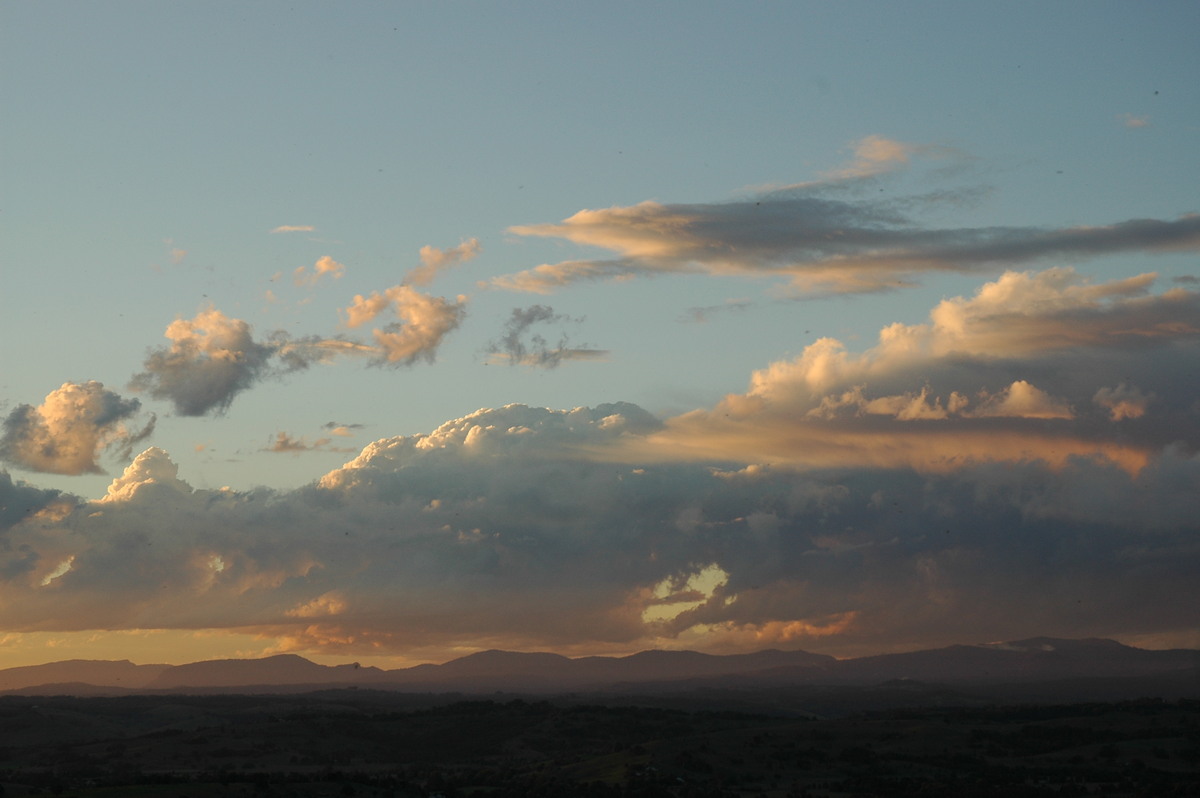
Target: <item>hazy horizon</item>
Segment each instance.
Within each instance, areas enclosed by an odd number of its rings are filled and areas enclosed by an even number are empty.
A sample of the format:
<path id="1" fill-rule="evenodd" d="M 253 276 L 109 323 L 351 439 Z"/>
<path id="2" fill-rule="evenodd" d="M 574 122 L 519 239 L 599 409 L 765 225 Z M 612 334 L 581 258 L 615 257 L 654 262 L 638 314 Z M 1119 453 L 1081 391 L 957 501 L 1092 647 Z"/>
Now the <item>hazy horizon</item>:
<path id="1" fill-rule="evenodd" d="M 918 4 L 518 4 L 114 3 L 10 3 L 0 27 L 3 310 L 7 333 L 0 373 L 0 668 L 78 658 L 171 664 L 292 652 L 326 665 L 353 661 L 393 669 L 492 649 L 620 656 L 654 648 L 736 653 L 776 648 L 845 657 L 1036 637 L 1108 638 L 1141 648 L 1200 648 L 1200 400 L 1200 197 L 1196 193 L 1200 6 L 1186 3 Z"/>

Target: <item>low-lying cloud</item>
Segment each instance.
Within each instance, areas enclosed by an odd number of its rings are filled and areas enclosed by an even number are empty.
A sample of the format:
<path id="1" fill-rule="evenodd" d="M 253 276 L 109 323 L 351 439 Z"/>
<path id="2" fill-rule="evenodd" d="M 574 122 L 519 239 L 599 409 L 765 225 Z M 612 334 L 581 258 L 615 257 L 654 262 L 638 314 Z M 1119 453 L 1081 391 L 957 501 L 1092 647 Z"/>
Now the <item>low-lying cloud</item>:
<path id="1" fill-rule="evenodd" d="M 143 451 L 98 501 L 56 496 L 0 479 L 1 625 L 9 629 L 236 629 L 273 639 L 277 649 L 353 655 L 396 653 L 440 659 L 471 648 L 548 649 L 576 655 L 674 646 L 729 651 L 785 645 L 843 654 L 1040 634 L 1194 636 L 1200 507 L 1200 426 L 1191 375 L 1200 372 L 1200 295 L 1178 287 L 1157 292 L 1153 275 L 1097 283 L 1070 269 L 1007 273 L 970 295 L 939 302 L 924 323 L 885 326 L 874 346 L 857 352 L 829 337 L 753 373 L 748 388 L 709 408 L 662 420 L 629 403 L 560 410 L 515 405 L 478 410 L 421 435 L 381 438 L 307 487 L 287 492 L 196 489 L 160 448 Z M 314 445 L 283 432 L 275 440 L 287 452 Z"/>

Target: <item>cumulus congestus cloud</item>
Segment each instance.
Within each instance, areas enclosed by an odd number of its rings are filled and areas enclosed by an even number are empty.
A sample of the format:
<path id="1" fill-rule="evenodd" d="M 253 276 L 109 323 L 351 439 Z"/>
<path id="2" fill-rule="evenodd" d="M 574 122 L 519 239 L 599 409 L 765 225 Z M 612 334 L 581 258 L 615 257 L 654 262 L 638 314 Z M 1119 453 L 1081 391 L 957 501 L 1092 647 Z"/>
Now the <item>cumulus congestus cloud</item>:
<path id="1" fill-rule="evenodd" d="M 20 467 L 41 472 L 71 475 L 103 472 L 98 463 L 99 454 L 110 448 L 122 459 L 129 458 L 132 447 L 152 434 L 155 424 L 154 415 L 137 422 L 142 404 L 136 399 L 124 398 L 94 380 L 82 384 L 67 382 L 46 396 L 41 405 L 20 404 L 3 420 L 3 435 L 0 439 L 0 459 Z"/>
<path id="2" fill-rule="evenodd" d="M 255 340 L 251 325 L 243 320 L 231 317 L 210 305 L 191 319 L 177 319 L 168 326 L 164 334 L 172 344 L 149 352 L 144 362 L 144 370 L 131 378 L 130 389 L 145 392 L 154 398 L 170 401 L 181 416 L 199 416 L 226 411 L 236 396 L 268 377 L 304 369 L 340 355 L 359 355 L 374 352 L 372 348 L 350 340 L 312 336 L 295 338 L 283 332 L 271 333 L 266 340 Z"/>
<path id="3" fill-rule="evenodd" d="M 753 373 L 747 392 L 728 396 L 712 410 L 700 410 L 671 419 L 665 429 L 643 444 L 661 445 L 667 458 L 691 451 L 696 458 L 732 458 L 745 462 L 775 462 L 807 467 L 905 467 L 949 472 L 967 463 L 985 461 L 1041 461 L 1059 468 L 1073 457 L 1102 457 L 1136 473 L 1160 447 L 1176 441 L 1193 451 L 1200 443 L 1193 402 L 1181 376 L 1200 370 L 1200 293 L 1176 288 L 1152 295 L 1153 274 L 1096 284 L 1067 267 L 1037 273 L 1011 272 L 984 286 L 972 297 L 947 299 L 935 306 L 926 324 L 892 324 L 882 329 L 876 346 L 856 354 L 835 338 L 818 339 L 793 360 L 776 362 Z"/>
<path id="4" fill-rule="evenodd" d="M 274 638 L 282 649 L 344 654 L 399 652 L 444 659 L 463 648 L 548 649 L 570 654 L 669 646 L 728 651 L 789 645 L 854 655 L 899 646 L 1017 637 L 1033 627 L 1050 636 L 1174 634 L 1194 628 L 1200 497 L 1184 486 L 1200 484 L 1200 423 L 1191 376 L 1200 370 L 1200 293 L 1179 287 L 1158 291 L 1153 274 L 1097 283 L 1070 269 L 1006 273 L 969 295 L 939 301 L 924 323 L 885 325 L 875 345 L 858 352 L 829 337 L 753 373 L 747 390 L 700 410 L 661 420 L 635 405 L 618 403 L 562 410 L 517 405 L 480 409 L 423 434 L 382 438 L 305 488 L 279 491 L 196 490 L 162 449 L 146 450 L 97 501 L 52 499 L 0 483 L 0 492 L 32 507 L 7 515 L 0 551 L 0 626 L 17 629 L 233 628 Z M 277 448 L 293 452 L 309 444 L 284 433 Z"/>

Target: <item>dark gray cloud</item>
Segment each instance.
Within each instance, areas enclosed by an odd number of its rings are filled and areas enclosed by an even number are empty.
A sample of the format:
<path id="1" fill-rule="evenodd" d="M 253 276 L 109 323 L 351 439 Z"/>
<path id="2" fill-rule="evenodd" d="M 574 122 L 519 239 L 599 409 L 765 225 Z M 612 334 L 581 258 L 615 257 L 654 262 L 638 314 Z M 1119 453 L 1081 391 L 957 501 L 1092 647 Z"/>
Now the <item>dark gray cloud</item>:
<path id="1" fill-rule="evenodd" d="M 172 344 L 148 352 L 143 370 L 130 380 L 130 390 L 144 391 L 154 398 L 170 401 L 181 416 L 197 416 L 225 413 L 236 396 L 266 378 L 304 369 L 339 355 L 359 355 L 377 352 L 373 348 L 347 339 L 327 339 L 316 336 L 294 338 L 283 332 L 271 333 L 265 341 L 254 340 L 251 326 L 245 321 L 227 316 L 210 306 L 190 320 L 178 319 L 170 324 L 164 334 Z"/>
<path id="2" fill-rule="evenodd" d="M 609 351 L 591 348 L 585 345 L 572 347 L 567 333 L 561 332 L 556 343 L 550 343 L 540 332 L 530 332 L 535 325 L 552 324 L 577 324 L 583 320 L 555 312 L 551 306 L 537 304 L 524 308 L 514 308 L 499 338 L 489 343 L 484 351 L 496 362 L 552 369 L 569 360 L 593 360 L 606 358 Z"/>
<path id="3" fill-rule="evenodd" d="M 451 420 L 429 434 L 381 439 L 310 487 L 283 493 L 193 490 L 164 452 L 149 449 L 114 483 L 104 501 L 82 504 L 60 523 L 20 520 L 8 535 L 10 568 L 0 620 L 8 627 L 71 628 L 249 628 L 330 652 L 446 650 L 453 646 L 586 650 L 598 646 L 698 645 L 713 650 L 800 646 L 839 653 L 1046 634 L 1110 636 L 1194 628 L 1200 497 L 1179 487 L 1200 480 L 1200 459 L 1169 449 L 1136 475 L 1095 457 L 1077 457 L 1056 468 L 1043 462 L 983 463 L 940 474 L 901 469 L 796 470 L 762 465 L 630 461 L 619 456 L 626 442 L 659 432 L 662 424 L 634 405 L 620 404 L 560 411 L 514 405 Z"/>
<path id="4" fill-rule="evenodd" d="M 295 491 L 196 490 L 163 450 L 143 451 L 98 501 L 54 500 L 0 482 L 0 494 L 29 509 L 0 514 L 10 526 L 0 540 L 0 626 L 16 629 L 234 628 L 275 638 L 281 647 L 348 655 L 389 652 L 441 660 L 466 648 L 554 649 L 567 654 L 670 646 L 729 652 L 786 645 L 842 654 L 1045 635 L 1196 639 L 1200 563 L 1200 413 L 1191 376 L 1200 370 L 1200 294 L 1178 287 L 1155 293 L 1153 274 L 1096 284 L 1069 268 L 1006 274 L 971 295 L 942 300 L 923 324 L 886 326 L 875 346 L 857 353 L 830 337 L 813 342 L 796 358 L 755 371 L 745 394 L 728 396 L 711 408 L 664 420 L 624 402 L 562 411 L 518 405 L 479 410 L 423 434 L 375 439 L 344 465 Z M 514 316 L 515 325 L 553 322 L 559 314 L 541 305 Z M 293 451 L 314 445 L 282 433 L 280 448 Z"/>

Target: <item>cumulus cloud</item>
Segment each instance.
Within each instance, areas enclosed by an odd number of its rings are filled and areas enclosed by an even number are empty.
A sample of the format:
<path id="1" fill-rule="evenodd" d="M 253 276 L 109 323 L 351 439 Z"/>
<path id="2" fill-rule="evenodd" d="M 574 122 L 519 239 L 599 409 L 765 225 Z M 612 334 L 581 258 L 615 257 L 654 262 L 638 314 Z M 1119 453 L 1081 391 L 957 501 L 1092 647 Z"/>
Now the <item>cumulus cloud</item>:
<path id="1" fill-rule="evenodd" d="M 432 362 L 444 337 L 459 326 L 465 314 L 466 297 L 460 295 L 454 302 L 417 291 L 408 285 L 396 285 L 382 293 L 374 292 L 368 297 L 356 295 L 351 305 L 344 310 L 345 326 L 352 328 L 372 322 L 389 307 L 400 319 L 372 332 L 381 355 L 376 359 L 378 363 L 395 366 L 411 365 L 421 360 Z"/>
<path id="2" fill-rule="evenodd" d="M 442 271 L 476 257 L 482 249 L 476 237 L 462 241 L 458 246 L 443 250 L 429 245 L 423 246 L 419 253 L 421 265 L 411 270 L 405 278 L 405 284 L 423 286 L 428 285 Z"/>
<path id="3" fill-rule="evenodd" d="M 94 501 L 43 492 L 0 478 L 0 626 L 7 629 L 235 629 L 270 637 L 278 650 L 347 655 L 398 653 L 444 659 L 474 648 L 553 649 L 570 655 L 669 647 L 738 652 L 783 644 L 850 656 L 888 648 L 1039 636 L 1195 635 L 1200 505 L 1200 427 L 1193 375 L 1200 372 L 1200 293 L 1179 287 L 1158 291 L 1153 274 L 1099 283 L 1069 269 L 1005 273 L 972 294 L 940 301 L 923 323 L 885 325 L 874 345 L 857 352 L 829 337 L 752 374 L 747 389 L 704 409 L 663 420 L 624 402 L 562 410 L 517 405 L 480 409 L 423 434 L 380 438 L 309 485 L 290 491 L 196 490 L 162 449 L 147 449 Z M 313 445 L 283 432 L 283 448 Z"/>
<path id="4" fill-rule="evenodd" d="M 560 324 L 580 322 L 564 314 L 555 313 L 552 307 L 536 304 L 526 308 L 514 308 L 500 338 L 489 343 L 485 349 L 491 362 L 551 369 L 568 360 L 593 360 L 606 358 L 609 351 L 586 347 L 570 347 L 568 335 L 562 333 L 555 344 L 551 345 L 542 334 L 529 332 L 532 327 L 539 324 Z"/>
<path id="5" fill-rule="evenodd" d="M 860 142 L 855 162 L 824 180 L 775 189 L 744 200 L 706 204 L 666 204 L 654 201 L 602 209 L 584 209 L 560 222 L 513 226 L 509 231 L 522 236 L 560 239 L 613 252 L 612 259 L 568 259 L 492 279 L 491 288 L 547 294 L 577 282 L 671 273 L 777 278 L 799 295 L 874 292 L 912 285 L 927 272 L 988 273 L 1048 259 L 1079 259 L 1130 252 L 1194 251 L 1200 248 L 1200 215 L 1189 214 L 1173 220 L 1131 219 L 1104 225 L 1063 228 L 1008 227 L 938 228 L 922 224 L 915 212 L 963 197 L 954 191 L 893 199 L 839 199 L 832 196 L 831 186 L 876 178 L 928 148 L 872 137 Z"/>
<path id="6" fill-rule="evenodd" d="M 316 285 L 320 278 L 327 275 L 336 280 L 341 278 L 345 272 L 345 266 L 327 255 L 317 260 L 313 266 L 311 273 L 304 267 L 298 267 L 293 274 L 294 283 L 300 287 L 310 287 Z"/>
<path id="7" fill-rule="evenodd" d="M 102 452 L 112 448 L 119 457 L 127 458 L 133 446 L 150 436 L 156 423 L 153 415 L 139 424 L 133 424 L 141 409 L 138 399 L 126 399 L 95 381 L 80 384 L 68 382 L 46 396 L 42 404 L 37 406 L 23 404 L 16 407 L 3 422 L 4 435 L 0 439 L 0 458 L 14 465 L 34 471 L 72 475 L 103 472 L 97 461 Z"/>
<path id="8" fill-rule="evenodd" d="M 1119 421 L 1123 419 L 1135 419 L 1144 416 L 1148 406 L 1154 395 L 1145 395 L 1135 386 L 1123 382 L 1112 388 L 1103 386 L 1099 388 L 1092 399 L 1096 404 L 1108 410 L 1113 421 Z"/>
<path id="9" fill-rule="evenodd" d="M 307 368 L 316 363 L 323 363 L 339 355 L 358 355 L 376 352 L 373 348 L 348 340 L 313 337 L 294 338 L 283 332 L 272 333 L 266 340 L 255 340 L 250 323 L 228 316 L 210 305 L 191 319 L 177 319 L 168 326 L 164 334 L 172 344 L 149 352 L 144 363 L 144 370 L 131 379 L 130 388 L 173 403 L 179 415 L 194 416 L 225 412 L 236 396 L 269 376 Z"/>
<path id="10" fill-rule="evenodd" d="M 877 345 L 856 355 L 834 338 L 820 338 L 794 360 L 777 362 L 754 373 L 747 393 L 730 395 L 711 411 L 697 411 L 670 420 L 666 429 L 641 444 L 658 443 L 673 457 L 686 450 L 698 458 L 787 463 L 809 467 L 900 467 L 943 471 L 982 461 L 1041 461 L 1060 468 L 1072 457 L 1103 457 L 1134 473 L 1145 466 L 1152 451 L 1173 440 L 1200 447 L 1192 408 L 1178 374 L 1200 367 L 1200 293 L 1175 288 L 1152 295 L 1153 274 L 1096 284 L 1066 267 L 1037 273 L 1007 273 L 969 297 L 948 298 L 934 307 L 926 324 L 892 324 L 881 330 Z M 1174 398 L 1156 401 L 1157 414 L 1147 413 L 1149 395 Z M 1112 422 L 1123 419 L 1137 424 L 1114 427 Z"/>
<path id="11" fill-rule="evenodd" d="M 0 578 L 6 582 L 0 620 L 9 629 L 233 628 L 272 637 L 282 649 L 345 655 L 424 651 L 433 659 L 471 648 L 552 649 L 572 653 L 674 646 L 737 652 L 781 645 L 850 654 L 897 646 L 1025 637 L 1032 631 L 1073 636 L 1176 631 L 1194 626 L 1197 496 L 1177 488 L 1200 477 L 1200 458 L 1167 448 L 1136 476 L 1097 459 L 1074 459 L 1055 470 L 1040 462 L 966 465 L 951 472 L 922 474 L 907 468 L 800 471 L 760 464 L 720 469 L 708 462 L 630 460 L 628 443 L 663 432 L 663 424 L 633 404 L 560 410 L 515 405 L 478 411 L 425 434 L 381 439 L 310 487 L 282 493 L 194 490 L 164 451 L 148 449 L 112 485 L 104 499 L 14 518 L 0 549 Z"/>

